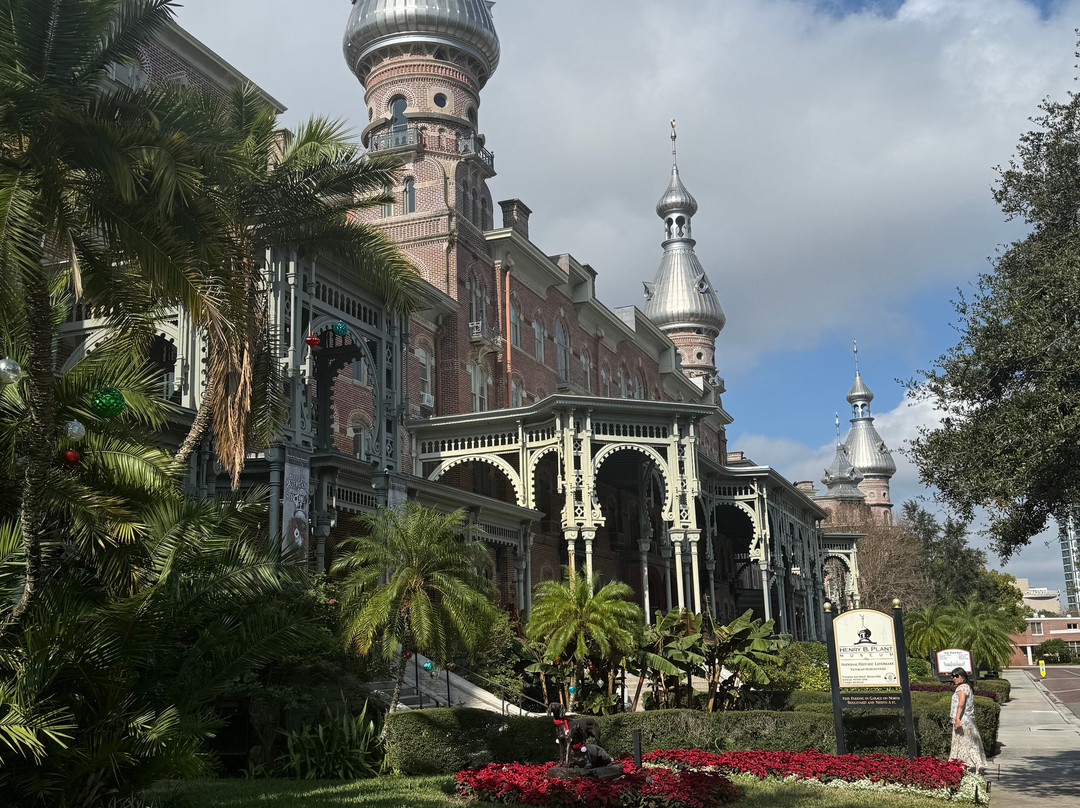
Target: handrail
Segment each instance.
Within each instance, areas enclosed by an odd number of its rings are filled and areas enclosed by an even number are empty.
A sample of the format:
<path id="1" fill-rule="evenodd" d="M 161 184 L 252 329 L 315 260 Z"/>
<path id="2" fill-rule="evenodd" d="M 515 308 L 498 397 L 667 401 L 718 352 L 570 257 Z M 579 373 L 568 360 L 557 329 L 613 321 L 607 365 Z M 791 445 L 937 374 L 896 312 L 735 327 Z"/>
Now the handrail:
<path id="1" fill-rule="evenodd" d="M 547 712 L 547 705 L 519 691 L 514 690 L 501 683 L 492 680 L 476 672 L 466 668 L 464 670 L 472 676 L 482 680 L 487 683 L 525 701 L 531 702 L 537 705 L 541 708 L 541 712 Z M 468 681 L 467 678 L 458 673 L 458 676 Z M 523 711 L 521 705 L 518 703 L 519 711 Z M 459 666 L 455 666 L 455 672 Z M 446 672 L 450 674 L 451 670 Z M 504 705 L 504 713 L 506 711 Z"/>

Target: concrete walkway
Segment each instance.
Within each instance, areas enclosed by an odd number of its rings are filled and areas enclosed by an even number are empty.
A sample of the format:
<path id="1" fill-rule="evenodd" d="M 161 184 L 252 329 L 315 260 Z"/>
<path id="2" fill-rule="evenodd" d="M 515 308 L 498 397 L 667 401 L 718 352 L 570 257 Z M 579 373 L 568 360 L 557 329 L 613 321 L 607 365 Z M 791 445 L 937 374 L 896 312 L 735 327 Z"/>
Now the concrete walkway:
<path id="1" fill-rule="evenodd" d="M 1012 685 L 1011 700 L 1002 706 L 999 731 L 1000 753 L 990 761 L 988 778 L 991 782 L 991 808 L 1065 808 L 1080 805 L 1080 719 L 1055 698 L 1024 669 L 1008 669 L 1003 674 Z"/>

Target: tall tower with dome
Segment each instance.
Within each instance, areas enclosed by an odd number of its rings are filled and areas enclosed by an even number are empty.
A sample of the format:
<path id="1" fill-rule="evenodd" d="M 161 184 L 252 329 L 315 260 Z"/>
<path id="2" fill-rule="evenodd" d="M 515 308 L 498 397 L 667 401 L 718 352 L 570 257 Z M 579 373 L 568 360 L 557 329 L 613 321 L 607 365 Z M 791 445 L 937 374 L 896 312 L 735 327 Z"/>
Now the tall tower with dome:
<path id="1" fill-rule="evenodd" d="M 692 377 L 708 377 L 716 374 L 715 341 L 727 321 L 718 298 L 694 249 L 696 243 L 692 236 L 692 220 L 699 206 L 681 180 L 677 161 L 675 120 L 671 129 L 673 168 L 668 186 L 656 207 L 656 213 L 664 222 L 663 256 L 653 282 L 645 284 L 645 314 L 675 343 L 683 371 Z"/>
<path id="2" fill-rule="evenodd" d="M 494 211 L 487 181 L 495 175 L 495 159 L 478 128 L 481 91 L 499 64 L 500 48 L 488 0 L 355 0 L 344 37 L 344 54 L 349 67 L 364 87 L 367 122 L 361 140 L 371 154 L 391 153 L 404 164 L 398 186 L 391 189 L 393 202 L 360 215 L 378 226 L 410 256 L 424 280 L 463 305 L 442 315 L 439 344 L 425 347 L 426 355 L 441 357 L 430 381 L 439 412 L 454 412 L 466 407 L 471 390 L 460 371 L 468 363 L 497 391 L 507 386 L 500 373 L 495 340 L 487 352 L 469 346 L 469 329 L 482 336 L 496 330 L 501 279 L 485 243 L 484 232 L 493 229 Z M 527 210 L 519 202 L 505 202 L 503 221 L 516 219 L 527 234 Z"/>
<path id="3" fill-rule="evenodd" d="M 874 425 L 874 419 L 870 412 L 870 404 L 875 396 L 863 380 L 859 371 L 857 346 L 855 346 L 856 370 L 855 380 L 846 397 L 852 408 L 851 428 L 844 443 L 848 460 L 863 476 L 857 487 L 865 494 L 867 505 L 876 519 L 887 524 L 891 524 L 893 503 L 890 494 L 890 482 L 897 469 L 890 452 Z"/>

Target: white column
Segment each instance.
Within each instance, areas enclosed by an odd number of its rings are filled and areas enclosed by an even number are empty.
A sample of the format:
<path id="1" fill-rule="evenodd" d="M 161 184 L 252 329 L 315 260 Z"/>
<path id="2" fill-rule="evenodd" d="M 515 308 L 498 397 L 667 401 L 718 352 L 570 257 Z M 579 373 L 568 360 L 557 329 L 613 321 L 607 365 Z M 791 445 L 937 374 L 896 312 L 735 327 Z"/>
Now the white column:
<path id="1" fill-rule="evenodd" d="M 646 626 L 651 624 L 651 611 L 649 582 L 648 555 L 651 545 L 650 541 L 640 540 L 639 545 L 642 585 L 643 608 Z"/>
<path id="2" fill-rule="evenodd" d="M 593 544 L 595 536 L 595 530 L 581 530 L 580 534 L 585 543 L 586 565 L 586 573 L 591 581 L 593 574 Z"/>
<path id="3" fill-rule="evenodd" d="M 689 542 L 691 554 L 692 576 L 692 587 L 693 609 L 696 614 L 701 614 L 701 584 L 700 565 L 698 548 L 698 544 L 700 537 L 700 531 L 688 531 L 686 535 Z"/>
<path id="4" fill-rule="evenodd" d="M 576 540 L 578 532 L 576 528 L 564 528 L 563 533 L 567 544 L 568 554 L 568 567 L 572 577 L 575 573 Z"/>
<path id="5" fill-rule="evenodd" d="M 758 562 L 762 578 L 764 615 L 764 621 L 768 621 L 772 619 L 771 595 L 771 574 L 767 560 L 763 559 Z"/>
<path id="6" fill-rule="evenodd" d="M 675 554 L 676 585 L 677 587 L 677 604 L 680 609 L 686 608 L 685 585 L 683 559 L 683 555 L 685 535 L 682 531 L 674 531 L 670 533 L 673 550 Z"/>

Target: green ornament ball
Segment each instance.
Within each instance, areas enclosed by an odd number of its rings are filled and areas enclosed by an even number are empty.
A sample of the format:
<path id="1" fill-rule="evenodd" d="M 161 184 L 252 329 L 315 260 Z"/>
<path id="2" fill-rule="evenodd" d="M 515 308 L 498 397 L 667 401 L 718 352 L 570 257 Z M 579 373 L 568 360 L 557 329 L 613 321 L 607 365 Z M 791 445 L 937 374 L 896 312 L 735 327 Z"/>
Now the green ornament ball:
<path id="1" fill-rule="evenodd" d="M 568 687 L 568 692 L 572 695 L 576 692 L 576 688 L 573 684 Z"/>
<path id="2" fill-rule="evenodd" d="M 122 393 L 118 389 L 111 387 L 103 387 L 95 392 L 91 398 L 90 407 L 93 413 L 102 418 L 112 418 L 118 416 L 125 410 L 127 405 Z"/>
<path id="3" fill-rule="evenodd" d="M 332 326 L 332 332 L 337 336 L 345 336 L 348 332 L 348 325 L 343 321 L 337 321 Z"/>
<path id="4" fill-rule="evenodd" d="M 433 670 L 433 664 L 430 660 L 423 663 L 423 667 L 425 671 L 429 672 Z"/>

